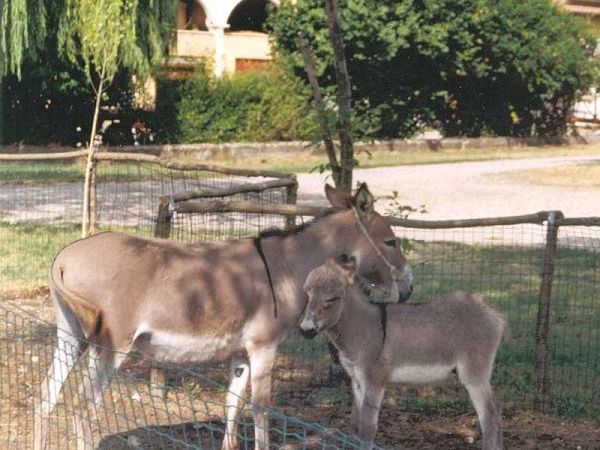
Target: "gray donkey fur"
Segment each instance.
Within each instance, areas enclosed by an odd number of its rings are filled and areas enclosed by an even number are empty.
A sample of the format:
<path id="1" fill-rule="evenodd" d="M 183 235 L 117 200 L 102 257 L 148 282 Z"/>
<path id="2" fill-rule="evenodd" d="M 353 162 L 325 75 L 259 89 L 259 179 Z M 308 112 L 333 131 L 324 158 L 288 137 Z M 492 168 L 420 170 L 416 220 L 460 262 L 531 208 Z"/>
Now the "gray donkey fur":
<path id="1" fill-rule="evenodd" d="M 332 260 L 310 272 L 304 285 L 309 301 L 301 325 L 302 330 L 322 331 L 339 351 L 341 363 L 351 378 L 354 397 L 351 426 L 370 448 L 376 435 L 379 412 L 386 383 L 426 384 L 446 379 L 454 370 L 467 390 L 478 415 L 483 437 L 483 449 L 497 450 L 502 448 L 502 431 L 500 408 L 490 383 L 490 378 L 497 349 L 507 333 L 507 324 L 502 315 L 487 305 L 479 295 L 455 293 L 442 296 L 423 304 L 403 304 L 387 305 L 386 320 L 382 320 L 384 314 L 379 307 L 369 303 L 364 293 L 353 284 L 356 273 L 354 262 L 350 261 L 342 267 Z"/>

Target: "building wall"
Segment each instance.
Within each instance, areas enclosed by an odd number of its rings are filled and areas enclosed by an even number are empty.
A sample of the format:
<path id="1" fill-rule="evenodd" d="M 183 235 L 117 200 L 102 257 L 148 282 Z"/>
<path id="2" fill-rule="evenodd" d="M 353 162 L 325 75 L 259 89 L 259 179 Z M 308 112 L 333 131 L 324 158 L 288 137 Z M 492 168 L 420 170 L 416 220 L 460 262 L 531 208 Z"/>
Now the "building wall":
<path id="1" fill-rule="evenodd" d="M 566 10 L 578 15 L 589 17 L 594 23 L 600 25 L 600 0 L 559 0 Z"/>
<path id="2" fill-rule="evenodd" d="M 216 75 L 233 72 L 242 60 L 252 66 L 256 66 L 271 59 L 269 38 L 266 33 L 251 30 L 231 31 L 229 22 L 234 9 L 243 2 L 256 2 L 261 3 L 265 0 L 186 0 L 180 2 L 180 8 L 176 41 L 172 54 L 175 58 L 207 58 L 212 64 Z M 279 6 L 280 0 L 268 0 L 274 5 Z M 204 18 L 204 24 L 201 23 Z"/>

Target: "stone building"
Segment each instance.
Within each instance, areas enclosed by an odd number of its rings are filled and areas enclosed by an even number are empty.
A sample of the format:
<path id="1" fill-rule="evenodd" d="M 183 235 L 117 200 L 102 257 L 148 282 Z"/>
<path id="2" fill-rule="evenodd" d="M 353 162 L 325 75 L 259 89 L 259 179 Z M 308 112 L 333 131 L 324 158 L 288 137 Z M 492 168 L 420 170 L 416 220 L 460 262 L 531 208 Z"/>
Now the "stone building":
<path id="1" fill-rule="evenodd" d="M 600 0 L 560 0 L 560 4 L 561 2 L 567 10 L 575 14 L 587 16 L 591 18 L 593 22 L 598 24 L 600 27 Z"/>
<path id="2" fill-rule="evenodd" d="M 592 89 L 587 94 L 583 95 L 579 102 L 574 106 L 572 118 L 576 124 L 600 124 L 600 91 L 597 87 Z M 598 28 L 600 39 L 600 0 L 560 0 L 565 9 L 575 14 L 589 18 Z M 600 58 L 600 42 L 596 53 Z"/>
<path id="3" fill-rule="evenodd" d="M 211 61 L 216 75 L 262 66 L 270 60 L 270 47 L 268 35 L 263 31 L 269 5 L 278 6 L 280 0 L 180 0 L 176 37 L 172 51 L 171 65 L 184 65 L 191 59 L 203 57 Z"/>

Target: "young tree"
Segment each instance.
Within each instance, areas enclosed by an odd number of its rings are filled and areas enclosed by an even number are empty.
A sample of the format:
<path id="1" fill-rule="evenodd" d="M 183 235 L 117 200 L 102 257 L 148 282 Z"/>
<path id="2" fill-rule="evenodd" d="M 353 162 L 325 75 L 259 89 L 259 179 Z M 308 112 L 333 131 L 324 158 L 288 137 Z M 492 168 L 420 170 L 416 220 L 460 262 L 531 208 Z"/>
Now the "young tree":
<path id="1" fill-rule="evenodd" d="M 73 62 L 79 62 L 83 65 L 89 83 L 95 95 L 95 104 L 89 141 L 84 190 L 82 226 L 82 235 L 86 236 L 89 232 L 90 220 L 90 183 L 94 162 L 95 138 L 101 104 L 105 90 L 113 81 L 119 70 L 126 69 L 140 80 L 145 80 L 161 62 L 168 45 L 168 38 L 175 15 L 176 2 L 165 0 L 66 0 L 66 9 L 59 33 L 59 45 Z"/>

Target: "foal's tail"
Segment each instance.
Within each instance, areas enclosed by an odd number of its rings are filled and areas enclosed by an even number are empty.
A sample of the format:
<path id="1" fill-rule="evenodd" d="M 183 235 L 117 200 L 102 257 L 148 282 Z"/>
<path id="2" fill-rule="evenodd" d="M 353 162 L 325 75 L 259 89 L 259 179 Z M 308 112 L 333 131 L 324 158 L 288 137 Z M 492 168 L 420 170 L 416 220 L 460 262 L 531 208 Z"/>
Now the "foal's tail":
<path id="1" fill-rule="evenodd" d="M 501 343 L 505 343 L 509 341 L 512 337 L 512 334 L 509 323 L 504 315 L 501 315 L 502 323 L 502 334 Z"/>
<path id="2" fill-rule="evenodd" d="M 484 300 L 484 298 L 479 294 L 468 294 L 468 297 L 483 306 L 484 311 L 486 311 L 486 315 L 491 322 L 495 321 L 498 325 L 498 327 L 501 331 L 501 335 L 500 340 L 498 344 L 507 342 L 512 337 L 511 332 L 509 324 L 507 319 L 505 315 L 497 309 Z"/>

